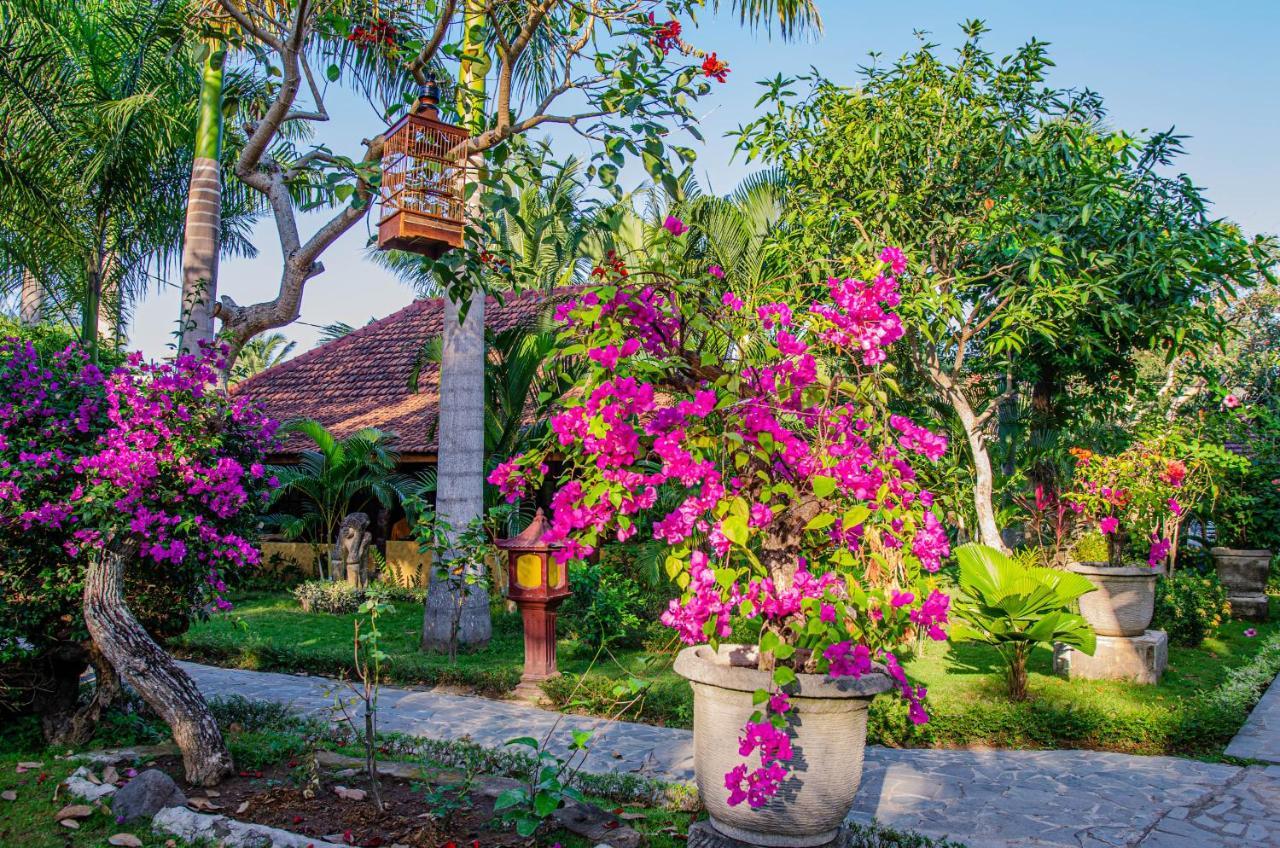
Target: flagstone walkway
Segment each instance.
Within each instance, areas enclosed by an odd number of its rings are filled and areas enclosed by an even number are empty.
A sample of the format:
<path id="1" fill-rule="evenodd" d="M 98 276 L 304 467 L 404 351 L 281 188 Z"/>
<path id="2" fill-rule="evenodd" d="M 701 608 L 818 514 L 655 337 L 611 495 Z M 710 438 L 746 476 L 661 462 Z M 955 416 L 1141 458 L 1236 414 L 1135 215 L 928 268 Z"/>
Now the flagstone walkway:
<path id="1" fill-rule="evenodd" d="M 1280 765 L 1233 766 L 1167 757 L 1142 757 L 1093 751 L 901 750 L 869 747 L 864 777 L 851 818 L 959 841 L 972 848 L 1230 848 L 1241 846 L 1280 848 Z M 672 782 L 692 780 L 692 735 L 689 731 L 559 714 L 518 703 L 386 686 L 381 693 L 381 729 L 435 739 L 468 739 L 495 748 L 514 736 L 553 733 L 553 743 L 566 745 L 574 728 L 595 731 L 587 771 L 636 773 Z M 333 703 L 334 682 L 321 678 L 225 669 L 183 662 L 206 696 L 234 694 L 286 703 L 302 714 L 327 715 Z M 1265 698 L 1280 712 L 1280 689 L 1276 683 Z"/>

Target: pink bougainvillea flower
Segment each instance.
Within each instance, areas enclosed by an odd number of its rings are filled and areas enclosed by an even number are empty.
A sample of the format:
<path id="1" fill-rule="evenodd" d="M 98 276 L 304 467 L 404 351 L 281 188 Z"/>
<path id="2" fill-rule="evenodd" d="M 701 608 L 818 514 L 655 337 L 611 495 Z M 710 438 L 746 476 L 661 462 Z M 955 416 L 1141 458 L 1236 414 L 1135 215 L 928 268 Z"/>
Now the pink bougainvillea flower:
<path id="1" fill-rule="evenodd" d="M 1112 516 L 1105 516 L 1099 522 L 1099 528 L 1102 533 L 1107 534 L 1113 534 L 1118 528 L 1119 524 L 1119 520 Z"/>
<path id="2" fill-rule="evenodd" d="M 904 253 L 900 248 L 894 247 L 885 247 L 879 257 L 880 261 L 889 264 L 894 274 L 901 274 L 906 268 L 906 258 Z"/>
<path id="3" fill-rule="evenodd" d="M 713 264 L 708 269 L 708 273 L 712 276 L 718 279 L 724 279 L 725 273 L 721 266 Z"/>
<path id="4" fill-rule="evenodd" d="M 1165 502 L 1170 511 L 1176 516 L 1182 516 L 1184 509 L 1177 499 L 1176 497 L 1171 497 Z"/>
<path id="5" fill-rule="evenodd" d="M 1236 394 L 1229 394 L 1224 398 L 1223 405 L 1227 408 L 1232 409 L 1237 408 L 1243 404 L 1241 400 Z"/>
<path id="6" fill-rule="evenodd" d="M 723 295 L 722 302 L 731 309 L 735 311 L 741 311 L 745 304 L 737 295 L 730 291 L 728 291 Z"/>
<path id="7" fill-rule="evenodd" d="M 669 214 L 665 219 L 663 225 L 673 236 L 680 236 L 688 231 L 688 226 L 680 219 Z"/>
<path id="8" fill-rule="evenodd" d="M 1243 631 L 1243 635 L 1248 638 L 1252 638 L 1257 636 L 1257 629 L 1250 627 Z"/>
<path id="9" fill-rule="evenodd" d="M 1186 464 L 1180 460 L 1170 460 L 1166 465 L 1165 469 L 1160 476 L 1161 480 L 1175 488 L 1179 488 L 1184 484 L 1188 471 Z"/>

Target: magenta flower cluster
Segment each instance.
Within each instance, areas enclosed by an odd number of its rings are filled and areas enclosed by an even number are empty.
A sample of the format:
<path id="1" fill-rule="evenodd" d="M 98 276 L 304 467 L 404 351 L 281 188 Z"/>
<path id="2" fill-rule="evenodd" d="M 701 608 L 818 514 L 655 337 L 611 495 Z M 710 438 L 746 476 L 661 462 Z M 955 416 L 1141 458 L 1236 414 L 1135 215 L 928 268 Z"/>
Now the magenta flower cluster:
<path id="1" fill-rule="evenodd" d="M 259 509 L 275 481 L 266 474 L 262 459 L 274 439 L 276 425 L 243 399 L 232 400 L 218 388 L 213 358 L 180 357 L 173 363 L 147 364 L 136 354 L 105 375 L 77 346 L 69 346 L 45 363 L 30 342 L 10 338 L 0 344 L 0 382 L 5 400 L 0 407 L 0 526 L 9 533 L 37 531 L 57 538 L 66 557 L 81 562 L 124 540 L 136 541 L 140 556 L 201 581 L 215 606 L 225 607 L 223 573 L 258 560 L 259 554 L 248 539 Z"/>
<path id="2" fill-rule="evenodd" d="M 565 563 L 590 556 L 606 539 L 627 540 L 642 526 L 668 546 L 667 571 L 683 591 L 661 617 L 688 644 L 728 639 L 738 621 L 760 626 L 761 649 L 779 659 L 774 690 L 760 695 L 763 708 L 744 729 L 739 752 L 748 760 L 725 776 L 731 804 L 763 805 L 788 778 L 792 756 L 786 688 L 799 672 L 857 677 L 876 672 L 888 675 L 909 703 L 912 720 L 926 722 L 925 691 L 909 682 L 893 651 L 918 634 L 945 640 L 949 602 L 932 577 L 950 551 L 948 536 L 933 508 L 934 495 L 922 487 L 912 463 L 941 459 L 948 440 L 887 409 L 883 369 L 887 346 L 903 335 L 897 285 L 907 260 L 896 248 L 882 252 L 867 283 L 853 277 L 828 280 L 829 300 L 748 303 L 731 288 L 710 291 L 705 276 L 688 282 L 678 275 L 684 222 L 669 218 L 648 266 L 615 285 L 593 288 L 559 307 L 556 317 L 565 324 L 563 355 L 584 358 L 588 376 L 550 421 L 549 444 L 501 464 L 488 478 L 512 501 L 526 496 L 547 472 L 545 459 L 553 453 L 566 464 L 545 540 L 559 545 L 556 558 Z"/>

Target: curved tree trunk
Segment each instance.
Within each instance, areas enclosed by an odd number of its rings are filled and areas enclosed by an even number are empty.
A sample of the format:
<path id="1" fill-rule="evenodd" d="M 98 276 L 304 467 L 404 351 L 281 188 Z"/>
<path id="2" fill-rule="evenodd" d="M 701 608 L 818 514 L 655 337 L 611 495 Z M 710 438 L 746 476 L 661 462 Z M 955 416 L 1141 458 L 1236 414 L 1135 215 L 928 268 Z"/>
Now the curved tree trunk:
<path id="1" fill-rule="evenodd" d="M 484 425 L 484 291 L 478 290 L 471 295 L 465 321 L 459 322 L 460 305 L 447 297 L 443 321 L 443 342 L 440 371 L 436 513 L 450 528 L 453 539 L 483 514 Z M 424 650 L 450 650 L 458 601 L 457 592 L 466 592 L 457 626 L 457 645 L 481 648 L 491 637 L 491 622 L 487 592 L 481 586 L 460 588 L 457 581 L 434 579 L 430 582 L 425 610 L 422 642 Z"/>
<path id="2" fill-rule="evenodd" d="M 233 772 L 232 761 L 216 723 L 203 697 L 191 679 L 150 636 L 127 607 L 123 591 L 123 575 L 127 562 L 138 554 L 135 542 L 109 546 L 91 562 L 86 577 L 83 599 L 84 618 L 95 645 L 104 657 L 169 726 L 183 755 L 186 779 L 193 785 L 212 786 Z"/>
<path id="3" fill-rule="evenodd" d="M 216 301 L 220 227 L 221 193 L 220 157 L 222 133 L 223 68 L 226 54 L 225 47 L 220 44 L 211 47 L 204 64 L 199 103 L 194 155 L 185 222 L 181 316 L 181 353 L 199 355 L 201 343 L 211 343 L 215 337 L 213 305 Z"/>

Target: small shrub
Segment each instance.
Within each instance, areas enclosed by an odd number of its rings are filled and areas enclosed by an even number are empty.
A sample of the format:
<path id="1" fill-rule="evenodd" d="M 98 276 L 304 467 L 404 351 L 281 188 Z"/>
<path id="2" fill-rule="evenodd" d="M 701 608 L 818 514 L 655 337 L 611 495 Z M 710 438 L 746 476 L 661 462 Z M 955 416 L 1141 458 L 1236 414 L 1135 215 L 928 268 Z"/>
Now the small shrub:
<path id="1" fill-rule="evenodd" d="M 306 727 L 307 721 L 290 710 L 288 705 L 280 702 L 250 699 L 240 695 L 216 696 L 208 702 L 210 709 L 220 727 L 226 729 L 236 724 L 243 732 L 271 731 L 284 732 L 299 731 Z"/>
<path id="2" fill-rule="evenodd" d="M 371 593 L 376 593 L 385 600 L 392 603 L 398 602 L 420 604 L 425 601 L 426 590 L 421 588 L 410 588 L 389 584 L 375 583 L 364 589 L 354 587 L 344 583 L 316 580 L 311 580 L 298 585 L 293 591 L 294 596 L 308 611 L 335 614 L 351 614 L 357 611 Z"/>
<path id="3" fill-rule="evenodd" d="M 1271 635 L 1250 661 L 1229 671 L 1224 682 L 1201 699 L 1185 715 L 1180 732 L 1183 738 L 1214 740 L 1224 743 L 1236 733 L 1251 710 L 1280 671 L 1280 631 Z"/>
<path id="4" fill-rule="evenodd" d="M 603 564 L 591 563 L 570 569 L 570 585 L 573 593 L 564 604 L 559 621 L 565 625 L 567 632 L 585 644 L 634 646 L 640 641 L 643 624 L 644 599 L 636 582 Z"/>
<path id="5" fill-rule="evenodd" d="M 1096 530 L 1090 530 L 1082 535 L 1071 548 L 1071 559 L 1076 562 L 1107 562 L 1109 557 L 1109 546 L 1105 535 Z"/>
<path id="6" fill-rule="evenodd" d="M 1154 625 L 1165 631 L 1173 644 L 1188 647 L 1197 647 L 1221 625 L 1231 610 L 1226 591 L 1213 572 L 1201 573 L 1185 567 L 1171 576 L 1158 581 L 1154 619 Z"/>
<path id="7" fill-rule="evenodd" d="M 272 731 L 254 731 L 226 735 L 227 745 L 237 769 L 250 772 L 262 770 L 279 763 L 301 758 L 307 753 L 308 745 L 306 738 L 296 733 Z"/>

